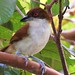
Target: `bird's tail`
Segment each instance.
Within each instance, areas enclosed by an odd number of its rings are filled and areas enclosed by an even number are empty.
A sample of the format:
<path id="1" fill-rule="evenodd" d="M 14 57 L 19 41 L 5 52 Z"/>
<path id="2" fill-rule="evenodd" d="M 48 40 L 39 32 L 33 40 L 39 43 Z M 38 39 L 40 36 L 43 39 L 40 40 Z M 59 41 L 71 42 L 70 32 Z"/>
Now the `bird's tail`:
<path id="1" fill-rule="evenodd" d="M 15 52 L 15 47 L 14 49 L 13 45 L 9 45 L 0 50 L 2 52 L 13 53 Z"/>

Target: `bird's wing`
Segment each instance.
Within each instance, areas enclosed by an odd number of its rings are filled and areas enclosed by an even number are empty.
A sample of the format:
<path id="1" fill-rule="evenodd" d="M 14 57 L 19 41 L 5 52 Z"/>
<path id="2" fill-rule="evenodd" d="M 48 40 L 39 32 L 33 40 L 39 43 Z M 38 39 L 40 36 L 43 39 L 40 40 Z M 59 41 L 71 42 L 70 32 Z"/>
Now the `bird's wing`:
<path id="1" fill-rule="evenodd" d="M 28 35 L 29 24 L 28 23 L 22 27 L 16 32 L 12 38 L 11 37 L 10 44 L 11 44 L 22 39 L 23 37 L 27 37 Z"/>

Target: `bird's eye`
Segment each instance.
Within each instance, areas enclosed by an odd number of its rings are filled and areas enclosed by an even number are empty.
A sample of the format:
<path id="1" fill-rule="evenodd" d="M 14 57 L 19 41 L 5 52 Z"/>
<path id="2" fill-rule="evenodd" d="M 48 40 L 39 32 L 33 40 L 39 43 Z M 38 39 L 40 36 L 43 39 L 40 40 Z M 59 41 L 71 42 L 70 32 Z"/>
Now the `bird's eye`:
<path id="1" fill-rule="evenodd" d="M 40 14 L 36 13 L 35 12 L 34 17 L 36 17 Z"/>

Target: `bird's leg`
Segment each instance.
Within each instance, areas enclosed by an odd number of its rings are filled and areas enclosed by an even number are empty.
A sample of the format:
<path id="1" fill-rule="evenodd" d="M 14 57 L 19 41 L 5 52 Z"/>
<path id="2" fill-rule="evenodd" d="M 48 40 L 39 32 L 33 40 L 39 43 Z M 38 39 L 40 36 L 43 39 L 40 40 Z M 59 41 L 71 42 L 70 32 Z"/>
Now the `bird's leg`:
<path id="1" fill-rule="evenodd" d="M 31 58 L 35 61 L 39 63 L 41 66 L 41 71 L 42 71 L 41 75 L 45 75 L 44 74 L 46 70 L 45 69 L 45 63 L 41 60 L 39 58 L 32 56 L 28 56 Z"/>
<path id="2" fill-rule="evenodd" d="M 27 63 L 25 63 L 27 67 L 27 65 L 29 60 L 28 57 L 25 56 L 21 54 L 21 53 L 18 49 L 16 52 L 17 55 L 22 57 L 25 61 Z"/>

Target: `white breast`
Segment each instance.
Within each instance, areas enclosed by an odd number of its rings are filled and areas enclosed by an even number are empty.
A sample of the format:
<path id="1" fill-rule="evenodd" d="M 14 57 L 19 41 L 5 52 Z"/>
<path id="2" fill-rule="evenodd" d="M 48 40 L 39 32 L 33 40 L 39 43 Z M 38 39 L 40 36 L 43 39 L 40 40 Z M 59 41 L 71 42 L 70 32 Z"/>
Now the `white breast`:
<path id="1" fill-rule="evenodd" d="M 29 36 L 18 42 L 15 47 L 18 51 L 19 49 L 21 53 L 22 52 L 24 54 L 29 56 L 37 53 L 43 49 L 47 43 L 49 39 L 51 33 L 50 29 L 49 22 L 46 21 L 48 20 L 42 19 L 35 19 L 34 21 L 30 21 L 29 23 L 30 25 L 29 32 Z"/>

